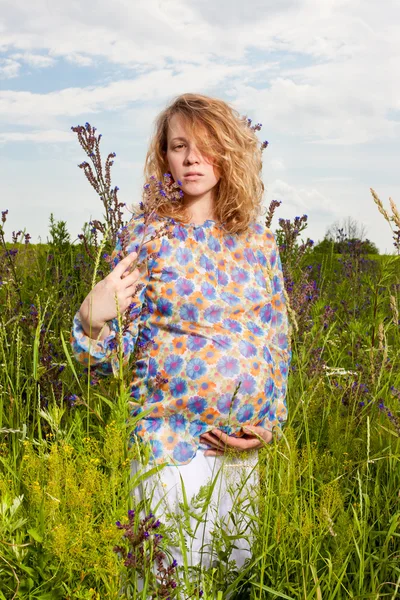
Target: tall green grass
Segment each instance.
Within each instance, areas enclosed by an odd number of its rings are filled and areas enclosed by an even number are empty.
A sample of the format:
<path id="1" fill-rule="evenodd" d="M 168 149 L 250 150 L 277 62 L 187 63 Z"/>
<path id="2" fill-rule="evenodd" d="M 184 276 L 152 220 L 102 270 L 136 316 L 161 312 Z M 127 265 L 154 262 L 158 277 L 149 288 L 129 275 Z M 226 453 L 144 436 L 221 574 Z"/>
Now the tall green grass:
<path id="1" fill-rule="evenodd" d="M 252 557 L 239 573 L 229 561 L 229 550 L 235 542 L 216 531 L 219 562 L 208 569 L 184 568 L 177 573 L 176 598 L 197 598 L 201 588 L 205 599 L 225 598 L 326 600 L 396 598 L 400 597 L 400 453 L 399 430 L 400 347 L 398 315 L 400 280 L 399 256 L 378 257 L 373 267 L 360 264 L 343 266 L 334 255 L 314 256 L 311 252 L 306 259 L 321 292 L 311 308 L 306 328 L 294 335 L 292 367 L 287 398 L 289 415 L 283 439 L 268 446 L 260 454 L 260 495 L 254 499 L 248 533 L 252 540 Z M 69 336 L 73 315 L 92 285 L 93 270 L 79 245 L 64 244 L 18 246 L 14 275 L 3 272 L 0 290 L 0 599 L 94 599 L 149 596 L 150 592 L 141 591 L 137 573 L 129 573 L 113 548 L 121 542 L 121 532 L 114 523 L 127 521 L 128 510 L 133 508 L 132 489 L 129 466 L 138 449 L 126 447 L 129 429 L 126 378 L 104 379 L 94 385 L 71 355 Z M 336 309 L 328 323 L 323 318 L 328 305 Z M 178 536 L 166 528 L 165 541 Z"/>

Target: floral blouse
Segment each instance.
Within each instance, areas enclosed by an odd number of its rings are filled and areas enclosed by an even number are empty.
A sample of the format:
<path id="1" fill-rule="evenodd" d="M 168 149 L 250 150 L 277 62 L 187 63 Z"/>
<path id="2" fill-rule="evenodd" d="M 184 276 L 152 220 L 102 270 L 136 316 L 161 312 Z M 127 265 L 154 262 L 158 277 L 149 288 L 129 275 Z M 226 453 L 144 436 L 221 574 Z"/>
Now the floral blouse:
<path id="1" fill-rule="evenodd" d="M 258 223 L 253 223 L 248 231 L 240 234 L 227 234 L 215 221 L 207 220 L 202 225 L 182 224 L 168 218 L 157 217 L 145 228 L 143 214 L 132 218 L 127 227 L 129 236 L 128 252 L 137 250 L 144 233 L 147 241 L 165 222 L 174 237 L 161 236 L 144 245 L 141 251 L 140 283 L 144 284 L 131 308 L 129 327 L 121 336 L 124 362 L 131 370 L 131 414 L 146 413 L 131 434 L 131 442 L 138 440 L 150 443 L 153 464 L 187 464 L 194 457 L 200 445 L 199 435 L 216 427 L 231 435 L 243 435 L 241 429 L 245 424 L 260 425 L 271 431 L 275 427 L 279 436 L 287 415 L 285 396 L 291 355 L 283 277 L 277 245 L 271 230 Z M 111 334 L 102 341 L 93 340 L 85 334 L 77 312 L 74 318 L 71 340 L 73 351 L 78 361 L 106 375 L 119 370 L 119 349 L 116 345 L 117 319 L 111 321 Z M 122 256 L 119 243 L 111 256 L 114 268 Z"/>

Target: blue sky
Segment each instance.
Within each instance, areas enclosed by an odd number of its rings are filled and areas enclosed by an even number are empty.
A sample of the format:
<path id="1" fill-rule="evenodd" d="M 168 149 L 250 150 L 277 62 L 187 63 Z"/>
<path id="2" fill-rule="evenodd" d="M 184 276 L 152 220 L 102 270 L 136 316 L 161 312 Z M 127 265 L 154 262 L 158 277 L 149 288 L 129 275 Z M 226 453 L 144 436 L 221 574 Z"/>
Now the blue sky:
<path id="1" fill-rule="evenodd" d="M 377 210 L 369 190 L 372 186 L 388 208 L 390 195 L 400 207 L 399 153 L 400 121 L 400 83 L 397 76 L 400 66 L 400 4 L 394 0 L 386 0 L 384 6 L 377 0 L 252 0 L 245 3 L 234 0 L 136 0 L 92 1 L 90 5 L 70 0 L 38 0 L 34 2 L 0 0 L 0 170 L 3 186 L 2 210 L 9 209 L 8 231 L 26 228 L 34 240 L 46 241 L 50 213 L 66 222 L 74 240 L 87 220 L 101 217 L 101 203 L 77 166 L 85 157 L 69 127 L 89 121 L 102 133 L 103 156 L 114 150 L 117 154 L 112 174 L 112 183 L 120 188 L 119 199 L 128 204 L 140 201 L 143 163 L 155 116 L 175 97 L 184 92 L 196 92 L 224 99 L 243 114 L 263 124 L 259 138 L 271 143 L 264 153 L 263 172 L 266 206 L 273 198 L 283 201 L 276 213 L 273 229 L 278 226 L 278 217 L 290 218 L 307 213 L 309 224 L 306 234 L 316 241 L 322 239 L 329 225 L 351 215 L 365 227 L 367 237 L 376 243 L 381 252 L 393 252 L 390 227 Z"/>

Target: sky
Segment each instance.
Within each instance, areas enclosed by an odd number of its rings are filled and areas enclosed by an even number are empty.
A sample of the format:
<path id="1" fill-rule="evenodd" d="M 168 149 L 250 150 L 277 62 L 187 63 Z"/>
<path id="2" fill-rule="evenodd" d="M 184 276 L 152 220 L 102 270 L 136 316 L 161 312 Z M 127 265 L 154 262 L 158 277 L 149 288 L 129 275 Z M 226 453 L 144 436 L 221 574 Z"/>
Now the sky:
<path id="1" fill-rule="evenodd" d="M 258 139 L 270 141 L 263 155 L 264 205 L 268 206 L 273 199 L 282 201 L 271 224 L 274 231 L 278 226 L 278 219 L 308 215 L 308 228 L 302 235 L 319 242 L 331 224 L 350 216 L 357 220 L 382 253 L 394 253 L 391 228 L 378 211 L 370 192 L 372 186 L 388 209 L 390 196 L 400 206 L 400 3 L 396 0 L 153 0 L 92 0 L 89 4 L 76 0 L 0 0 L 0 173 L 3 192 L 0 209 L 9 211 L 5 233 L 25 228 L 35 242 L 45 242 L 49 234 L 49 216 L 66 221 L 72 240 L 76 240 L 85 222 L 102 216 L 102 204 L 77 165 L 86 158 L 70 126 L 92 123 L 102 135 L 101 148 L 104 160 L 109 152 L 116 152 L 111 184 L 119 186 L 119 200 L 129 205 L 140 201 L 143 181 L 143 164 L 156 116 L 177 96 L 188 91 L 218 97 L 262 127 Z"/>

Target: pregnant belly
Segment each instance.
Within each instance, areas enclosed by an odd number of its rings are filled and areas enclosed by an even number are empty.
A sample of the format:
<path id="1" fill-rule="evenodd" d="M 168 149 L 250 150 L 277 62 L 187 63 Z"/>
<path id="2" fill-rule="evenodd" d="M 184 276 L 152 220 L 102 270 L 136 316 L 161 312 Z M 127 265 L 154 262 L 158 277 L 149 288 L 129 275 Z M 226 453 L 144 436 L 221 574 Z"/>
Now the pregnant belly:
<path id="1" fill-rule="evenodd" d="M 146 419 L 160 418 L 181 424 L 198 423 L 198 429 L 218 427 L 230 431 L 237 431 L 244 424 L 257 424 L 267 415 L 273 402 L 277 375 L 272 359 L 268 360 L 269 352 L 261 345 L 254 343 L 254 336 L 231 337 L 222 333 L 209 338 L 202 336 L 173 336 L 168 343 L 156 344 L 150 353 L 148 371 L 151 376 L 142 385 L 142 399 L 131 406 L 141 406 L 143 410 L 153 409 Z"/>

